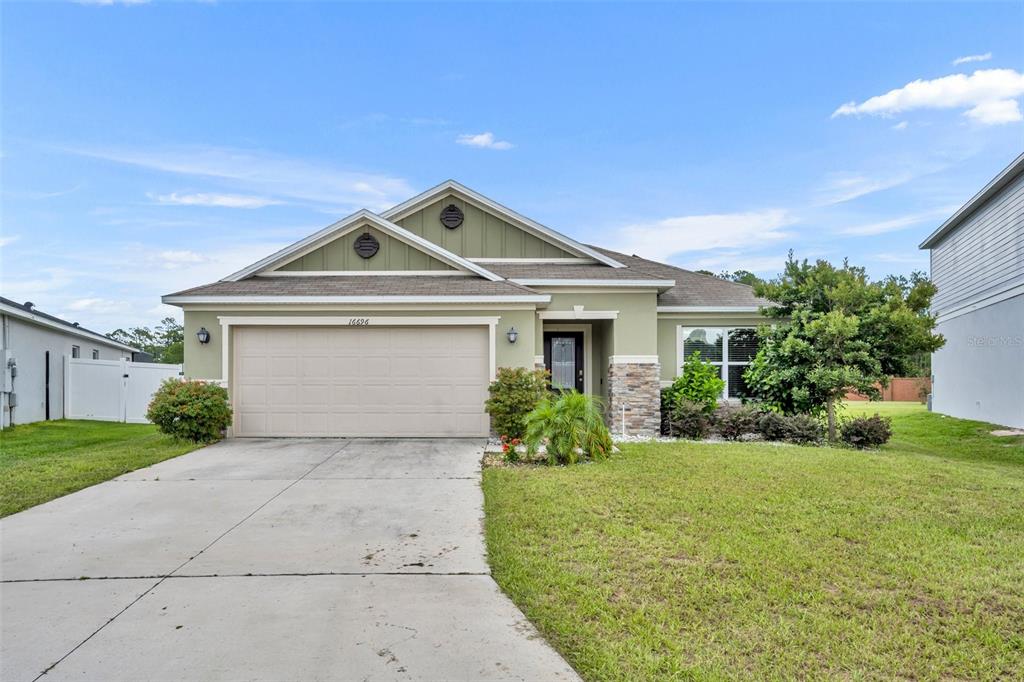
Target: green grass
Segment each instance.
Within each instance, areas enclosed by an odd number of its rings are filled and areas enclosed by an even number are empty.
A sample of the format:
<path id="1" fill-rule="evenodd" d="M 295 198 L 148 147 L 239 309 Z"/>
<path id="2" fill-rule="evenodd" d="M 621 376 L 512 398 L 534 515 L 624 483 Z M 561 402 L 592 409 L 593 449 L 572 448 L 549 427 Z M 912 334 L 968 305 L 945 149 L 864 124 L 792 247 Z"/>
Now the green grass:
<path id="1" fill-rule="evenodd" d="M 175 440 L 158 432 L 155 426 L 146 424 L 127 424 L 92 421 L 69 421 L 61 420 L 21 425 L 0 432 L 0 516 L 6 516 L 117 476 L 194 450 L 197 446 L 191 443 Z"/>
<path id="2" fill-rule="evenodd" d="M 853 679 L 1019 679 L 1024 677 L 1024 440 L 991 437 L 990 426 L 927 413 L 919 404 L 852 405 L 849 414 L 877 411 L 893 417 L 894 439 L 878 452 L 756 444 L 657 443 L 629 445 L 609 461 L 566 468 L 497 468 L 484 471 L 487 544 L 494 577 L 549 640 L 587 680 L 848 678 Z"/>

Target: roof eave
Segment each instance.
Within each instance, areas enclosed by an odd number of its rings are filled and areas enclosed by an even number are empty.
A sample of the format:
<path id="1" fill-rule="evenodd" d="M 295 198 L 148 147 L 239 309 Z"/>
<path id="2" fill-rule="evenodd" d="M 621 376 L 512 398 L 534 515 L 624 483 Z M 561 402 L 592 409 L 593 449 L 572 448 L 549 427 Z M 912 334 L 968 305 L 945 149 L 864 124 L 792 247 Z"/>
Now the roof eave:
<path id="1" fill-rule="evenodd" d="M 139 352 L 139 349 L 123 344 L 101 334 L 77 327 L 68 323 L 57 322 L 48 318 L 36 315 L 19 307 L 9 305 L 4 303 L 0 303 L 0 312 L 30 322 L 85 339 L 89 340 L 132 353 Z"/>
<path id="2" fill-rule="evenodd" d="M 531 295 L 472 295 L 452 296 L 408 295 L 380 296 L 299 296 L 250 295 L 221 296 L 213 295 L 170 295 L 161 297 L 163 303 L 173 305 L 196 304 L 224 304 L 228 305 L 241 304 L 287 303 L 310 304 L 377 304 L 418 303 L 428 304 L 439 303 L 467 304 L 478 303 L 549 303 L 551 299 L 550 295 L 540 294 Z"/>
<path id="3" fill-rule="evenodd" d="M 940 226 L 919 245 L 919 249 L 929 249 L 933 247 L 961 224 L 979 207 L 1015 179 L 1020 173 L 1024 172 L 1024 153 L 1022 153 L 1002 171 Z"/>

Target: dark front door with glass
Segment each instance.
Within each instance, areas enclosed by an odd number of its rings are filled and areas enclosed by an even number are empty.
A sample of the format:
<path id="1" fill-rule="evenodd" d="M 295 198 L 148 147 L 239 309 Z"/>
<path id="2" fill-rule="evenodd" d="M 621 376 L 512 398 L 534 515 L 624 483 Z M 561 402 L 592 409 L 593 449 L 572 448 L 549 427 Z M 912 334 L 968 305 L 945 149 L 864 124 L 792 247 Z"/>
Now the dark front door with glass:
<path id="1" fill-rule="evenodd" d="M 544 356 L 545 366 L 551 375 L 551 388 L 557 390 L 569 390 L 573 389 L 583 393 L 584 386 L 583 332 L 544 332 Z"/>

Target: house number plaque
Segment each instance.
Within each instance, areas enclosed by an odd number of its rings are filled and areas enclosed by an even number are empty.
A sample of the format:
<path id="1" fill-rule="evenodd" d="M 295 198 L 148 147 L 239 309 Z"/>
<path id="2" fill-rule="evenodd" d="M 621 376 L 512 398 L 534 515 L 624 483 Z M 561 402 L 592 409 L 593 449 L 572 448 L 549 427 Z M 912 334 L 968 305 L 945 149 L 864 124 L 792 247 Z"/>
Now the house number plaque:
<path id="1" fill-rule="evenodd" d="M 369 318 L 349 318 L 349 326 L 369 326 L 370 320 Z"/>

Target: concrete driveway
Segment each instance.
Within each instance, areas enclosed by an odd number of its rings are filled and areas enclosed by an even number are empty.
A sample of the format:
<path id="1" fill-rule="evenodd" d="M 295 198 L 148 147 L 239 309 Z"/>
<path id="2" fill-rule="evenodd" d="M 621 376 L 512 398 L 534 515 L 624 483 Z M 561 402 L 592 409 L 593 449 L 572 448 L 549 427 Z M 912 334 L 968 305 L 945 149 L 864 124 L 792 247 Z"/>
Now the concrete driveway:
<path id="1" fill-rule="evenodd" d="M 46 670 L 45 680 L 578 680 L 571 668 L 545 643 L 489 576 L 482 536 L 482 494 L 479 486 L 482 440 L 256 440 L 231 440 L 147 468 L 0 520 L 1 566 L 0 677 L 7 682 L 36 679 Z"/>

